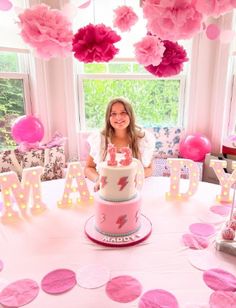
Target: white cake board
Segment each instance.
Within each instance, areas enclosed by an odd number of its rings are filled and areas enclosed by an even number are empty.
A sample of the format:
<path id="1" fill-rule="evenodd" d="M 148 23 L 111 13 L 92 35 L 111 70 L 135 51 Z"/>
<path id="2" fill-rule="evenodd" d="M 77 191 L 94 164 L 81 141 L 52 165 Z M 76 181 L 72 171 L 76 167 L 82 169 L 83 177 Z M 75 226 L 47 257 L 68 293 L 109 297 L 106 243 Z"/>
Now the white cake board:
<path id="1" fill-rule="evenodd" d="M 87 221 L 85 225 L 85 233 L 88 237 L 91 240 L 96 243 L 104 246 L 115 247 L 119 247 L 130 246 L 135 245 L 147 239 L 151 233 L 152 229 L 152 225 L 149 219 L 142 214 L 141 213 L 140 219 L 141 217 L 141 226 L 139 230 L 127 236 L 110 236 L 102 234 L 96 230 L 95 225 L 95 216 L 90 217 Z"/>

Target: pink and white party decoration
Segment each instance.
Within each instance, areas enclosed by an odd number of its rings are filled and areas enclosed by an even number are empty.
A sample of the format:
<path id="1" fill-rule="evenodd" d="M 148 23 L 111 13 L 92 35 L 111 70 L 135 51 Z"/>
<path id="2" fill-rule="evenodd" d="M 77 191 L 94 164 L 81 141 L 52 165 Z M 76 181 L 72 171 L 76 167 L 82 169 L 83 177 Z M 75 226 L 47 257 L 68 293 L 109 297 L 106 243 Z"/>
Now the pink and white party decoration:
<path id="1" fill-rule="evenodd" d="M 13 6 L 11 1 L 7 0 L 0 0 L 0 10 L 3 11 L 9 11 L 12 7 Z"/>
<path id="2" fill-rule="evenodd" d="M 19 15 L 19 25 L 21 29 L 21 35 L 24 41 L 34 48 L 39 57 L 46 59 L 59 56 L 64 57 L 70 53 L 72 49 L 72 38 L 73 36 L 71 23 L 66 17 L 60 10 L 52 9 L 48 6 L 42 3 L 25 10 L 22 14 Z"/>
<path id="3" fill-rule="evenodd" d="M 173 76 L 179 74 L 181 70 L 182 71 L 184 62 L 188 61 L 187 54 L 183 47 L 178 44 L 177 42 L 173 42 L 168 40 L 164 40 L 163 43 L 164 43 L 165 51 L 164 51 L 162 59 L 159 65 L 155 66 L 156 65 L 151 65 L 145 66 L 145 69 L 151 73 L 152 74 L 159 77 L 166 77 Z"/>
<path id="4" fill-rule="evenodd" d="M 162 59 L 165 49 L 164 44 L 158 37 L 150 35 L 146 35 L 142 40 L 134 44 L 136 60 L 141 64 L 146 66 L 151 65 L 155 65 L 155 66 L 159 65 Z"/>
<path id="5" fill-rule="evenodd" d="M 42 202 L 41 189 L 41 183 L 40 178 L 43 172 L 43 167 L 38 166 L 33 168 L 27 168 L 23 170 L 22 181 L 20 182 L 15 172 L 9 172 L 0 174 L 0 186 L 2 190 L 3 203 L 4 209 L 2 218 L 2 222 L 10 222 L 20 217 L 19 212 L 14 209 L 12 196 L 13 196 L 22 216 L 27 216 L 29 203 L 33 205 L 30 209 L 32 214 L 38 214 L 45 210 L 46 208 L 45 204 Z"/>
<path id="6" fill-rule="evenodd" d="M 72 41 L 74 56 L 77 59 L 82 62 L 88 63 L 95 62 L 107 62 L 113 59 L 118 52 L 120 50 L 113 45 L 122 39 L 115 31 L 108 27 L 103 24 L 94 25 L 90 23 L 90 24 L 82 28 L 80 28 L 74 36 Z"/>
<path id="7" fill-rule="evenodd" d="M 210 160 L 210 165 L 214 170 L 219 181 L 221 186 L 221 194 L 217 196 L 217 200 L 220 202 L 225 202 L 230 203 L 232 200 L 230 196 L 230 189 L 232 186 L 236 181 L 236 170 L 235 172 L 236 167 L 236 163 L 234 160 L 232 163 L 233 173 L 231 174 L 225 173 L 224 168 L 228 167 L 227 166 L 227 162 L 226 161 L 218 160 Z"/>
<path id="8" fill-rule="evenodd" d="M 144 16 L 147 20 L 147 28 L 151 33 L 156 35 L 162 39 L 166 39 L 170 40 L 175 41 L 182 39 L 188 39 L 201 30 L 201 27 L 203 16 L 196 8 L 193 1 L 185 0 L 181 1 L 175 0 L 170 1 L 162 0 L 158 1 L 148 0 L 144 0 L 143 3 L 143 12 Z"/>
<path id="9" fill-rule="evenodd" d="M 115 14 L 113 22 L 113 26 L 118 28 L 121 32 L 130 31 L 131 27 L 136 24 L 137 20 L 138 22 L 138 17 L 136 13 L 134 12 L 133 8 L 125 5 L 124 6 L 120 6 L 114 10 L 114 14 Z"/>
<path id="10" fill-rule="evenodd" d="M 94 199 L 93 198 L 90 194 L 87 186 L 82 168 L 79 162 L 71 162 L 73 163 L 69 163 L 65 181 L 65 186 L 63 196 L 61 201 L 58 201 L 58 207 L 63 208 L 68 208 L 73 206 L 73 201 L 71 197 L 69 196 L 73 193 L 80 194 L 80 198 L 77 198 L 77 203 L 80 204 L 86 202 L 92 201 Z M 74 186 L 73 184 L 74 180 L 78 186 Z"/>
<path id="11" fill-rule="evenodd" d="M 186 159 L 182 159 L 168 158 L 167 161 L 170 167 L 170 191 L 166 193 L 166 197 L 169 198 L 176 198 L 181 200 L 186 199 L 187 199 L 194 194 L 197 190 L 197 189 L 199 182 L 199 169 L 197 165 L 197 164 L 190 160 Z M 189 186 L 188 190 L 184 193 L 180 193 L 180 177 L 181 169 L 184 164 L 190 171 L 189 174 Z"/>
<path id="12" fill-rule="evenodd" d="M 209 1 L 203 0 L 196 0 L 196 1 L 195 5 L 197 10 L 204 15 L 209 16 L 218 17 L 223 14 L 233 9 L 236 6 L 233 4 L 233 0 L 226 0 L 222 1 L 208 0 Z"/>

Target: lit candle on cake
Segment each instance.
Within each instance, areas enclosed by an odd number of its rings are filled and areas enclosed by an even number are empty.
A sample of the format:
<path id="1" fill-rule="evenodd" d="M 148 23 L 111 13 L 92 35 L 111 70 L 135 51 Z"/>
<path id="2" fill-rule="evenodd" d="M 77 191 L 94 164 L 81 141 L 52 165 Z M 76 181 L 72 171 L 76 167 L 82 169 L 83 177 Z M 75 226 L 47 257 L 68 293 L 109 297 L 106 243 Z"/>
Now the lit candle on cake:
<path id="1" fill-rule="evenodd" d="M 230 189 L 235 182 L 236 180 L 236 170 L 234 170 L 232 174 L 225 173 L 224 168 L 228 167 L 227 166 L 227 162 L 226 161 L 218 160 L 211 160 L 210 162 L 210 166 L 213 168 L 220 183 L 221 187 L 221 194 L 219 195 L 217 195 L 217 200 L 220 202 L 231 202 L 230 193 Z M 232 168 L 235 169 L 236 169 L 236 163 L 234 160 L 232 163 Z"/>
<path id="2" fill-rule="evenodd" d="M 20 216 L 18 211 L 13 209 L 13 200 L 15 200 L 16 206 L 17 204 L 21 213 L 24 217 L 27 213 L 29 203 L 32 203 L 32 207 L 30 209 L 32 214 L 36 214 L 40 213 L 46 209 L 45 205 L 41 199 L 41 183 L 40 178 L 43 172 L 43 167 L 35 167 L 33 168 L 28 168 L 23 170 L 22 177 L 22 181 L 20 182 L 15 172 L 9 172 L 0 174 L 0 185 L 2 189 L 2 194 L 4 209 L 2 220 L 4 222 L 12 221 Z"/>
<path id="3" fill-rule="evenodd" d="M 90 195 L 81 166 L 79 162 L 72 162 L 74 163 L 69 163 L 68 170 L 66 176 L 64 191 L 63 195 L 62 200 L 58 202 L 58 207 L 63 208 L 69 208 L 73 206 L 73 202 L 71 196 L 72 193 L 79 193 L 81 198 L 77 198 L 77 203 L 81 203 L 91 201 L 93 200 L 93 197 Z M 73 186 L 73 180 L 75 180 L 77 184 L 77 186 Z"/>
<path id="4" fill-rule="evenodd" d="M 199 170 L 198 166 L 194 161 L 187 159 L 172 159 L 168 158 L 167 161 L 170 167 L 170 191 L 166 193 L 166 197 L 168 198 L 187 199 L 194 194 L 197 190 L 197 189 L 199 182 Z M 181 169 L 184 165 L 185 166 L 189 169 L 189 186 L 188 190 L 184 193 L 181 193 L 180 190 Z"/>

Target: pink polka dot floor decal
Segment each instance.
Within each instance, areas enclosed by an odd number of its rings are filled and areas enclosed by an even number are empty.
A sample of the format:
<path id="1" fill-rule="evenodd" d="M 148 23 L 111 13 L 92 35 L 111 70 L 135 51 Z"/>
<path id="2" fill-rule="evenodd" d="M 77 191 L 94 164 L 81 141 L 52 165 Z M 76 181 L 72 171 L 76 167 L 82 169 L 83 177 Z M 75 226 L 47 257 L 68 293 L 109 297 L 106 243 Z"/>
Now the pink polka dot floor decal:
<path id="1" fill-rule="evenodd" d="M 4 264 L 2 260 L 0 260 L 0 271 L 2 271 L 4 266 Z"/>
<path id="2" fill-rule="evenodd" d="M 184 245 L 192 249 L 203 249 L 207 248 L 209 244 L 208 239 L 203 237 L 192 234 L 185 234 L 182 236 L 182 240 L 184 244 Z"/>
<path id="3" fill-rule="evenodd" d="M 30 279 L 23 279 L 14 282 L 10 284 L 3 289 L 0 294 L 0 303 L 5 307 L 20 307 L 25 305 L 33 301 L 37 296 L 39 292 L 39 288 L 38 283 Z"/>
<path id="4" fill-rule="evenodd" d="M 189 226 L 189 229 L 193 234 L 205 237 L 211 236 L 212 235 L 216 233 L 215 229 L 213 225 L 205 223 L 194 223 Z"/>
<path id="5" fill-rule="evenodd" d="M 141 295 L 142 287 L 139 281 L 136 279 L 130 276 L 126 275 L 122 276 L 118 276 L 112 279 L 107 283 L 106 288 L 106 292 L 109 298 L 110 298 L 114 301 L 123 303 L 127 303 L 132 301 L 139 297 Z"/>
<path id="6" fill-rule="evenodd" d="M 155 290 L 151 290 L 144 293 L 139 302 L 139 308 L 149 308 L 158 307 L 162 308 L 166 307 L 173 308 L 179 308 L 179 306 L 176 298 L 174 295 L 167 291 L 159 289 L 153 289 Z"/>
<path id="7" fill-rule="evenodd" d="M 104 285 L 109 281 L 110 277 L 110 272 L 108 268 L 104 266 L 95 264 L 90 264 L 92 265 L 87 265 L 80 268 L 77 272 L 77 282 L 81 287 L 93 289 L 94 288 L 98 288 Z"/>
<path id="8" fill-rule="evenodd" d="M 42 289 L 47 293 L 52 294 L 60 294 L 68 291 L 72 289 L 76 284 L 76 274 L 72 270 L 66 269 L 58 269 L 51 272 L 50 272 L 42 279 L 41 284 Z"/>
<path id="9" fill-rule="evenodd" d="M 216 206 L 212 206 L 210 209 L 213 213 L 223 216 L 227 216 L 230 212 L 231 208 L 227 206 L 219 205 L 214 205 Z"/>
<path id="10" fill-rule="evenodd" d="M 232 307 L 236 307 L 236 293 L 227 291 L 216 291 L 211 294 L 209 302 L 211 308 L 212 307 L 223 308 Z"/>
<path id="11" fill-rule="evenodd" d="M 214 290 L 229 291 L 236 291 L 236 277 L 232 274 L 219 268 L 214 268 L 216 269 L 211 269 L 203 273 L 203 279 L 207 286 Z"/>

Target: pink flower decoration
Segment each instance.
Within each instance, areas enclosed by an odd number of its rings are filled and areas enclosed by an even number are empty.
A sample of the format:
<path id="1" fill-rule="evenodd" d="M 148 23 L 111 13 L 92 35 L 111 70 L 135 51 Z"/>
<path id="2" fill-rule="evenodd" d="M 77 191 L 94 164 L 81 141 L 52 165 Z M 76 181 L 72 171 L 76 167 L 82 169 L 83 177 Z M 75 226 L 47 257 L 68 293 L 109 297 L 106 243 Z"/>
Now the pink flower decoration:
<path id="1" fill-rule="evenodd" d="M 130 31 L 131 27 L 138 21 L 138 17 L 131 7 L 127 6 L 123 5 L 125 6 L 119 6 L 118 8 L 114 10 L 115 16 L 113 22 L 113 26 L 119 28 L 119 30 L 123 32 L 128 31 Z"/>
<path id="2" fill-rule="evenodd" d="M 96 25 L 91 24 L 79 29 L 74 36 L 73 41 L 73 49 L 74 55 L 78 60 L 86 63 L 97 62 L 107 62 L 113 59 L 113 57 L 117 54 L 119 50 L 113 44 L 121 40 L 121 37 L 114 31 L 109 27 L 107 27 L 103 24 Z"/>
<path id="3" fill-rule="evenodd" d="M 150 65 L 145 67 L 145 69 L 154 75 L 160 77 L 167 77 L 179 74 L 179 73 L 183 68 L 183 62 L 184 62 L 188 61 L 187 54 L 183 47 L 181 46 L 177 43 L 171 41 L 165 40 L 163 42 L 166 49 L 165 49 L 161 63 L 157 66 Z"/>
<path id="4" fill-rule="evenodd" d="M 57 56 L 65 56 L 71 51 L 72 47 L 72 40 L 73 34 L 71 28 L 71 24 L 69 21 L 59 10 L 51 9 L 45 4 L 40 4 L 26 10 L 18 16 L 20 20 L 19 25 L 21 29 L 21 35 L 24 41 L 34 48 L 39 56 L 46 59 Z"/>
<path id="5" fill-rule="evenodd" d="M 147 18 L 147 29 L 153 34 L 155 34 L 162 39 L 166 39 L 174 41 L 181 39 L 188 39 L 190 38 L 201 29 L 202 19 L 203 17 L 201 13 L 196 10 L 193 0 L 184 0 L 180 1 L 176 0 L 145 0 L 143 3 L 143 9 L 144 17 Z"/>
<path id="6" fill-rule="evenodd" d="M 210 16 L 216 17 L 229 11 L 233 9 L 234 7 L 232 0 L 220 0 L 222 1 L 216 0 L 207 0 L 209 1 L 203 0 L 196 0 L 195 8 L 202 14 L 204 14 L 207 16 L 212 15 Z"/>
<path id="7" fill-rule="evenodd" d="M 165 50 L 164 44 L 163 43 L 159 38 L 155 36 L 147 35 L 139 42 L 134 44 L 136 58 L 139 63 L 146 66 L 149 65 L 159 65 L 162 59 L 163 54 Z"/>

